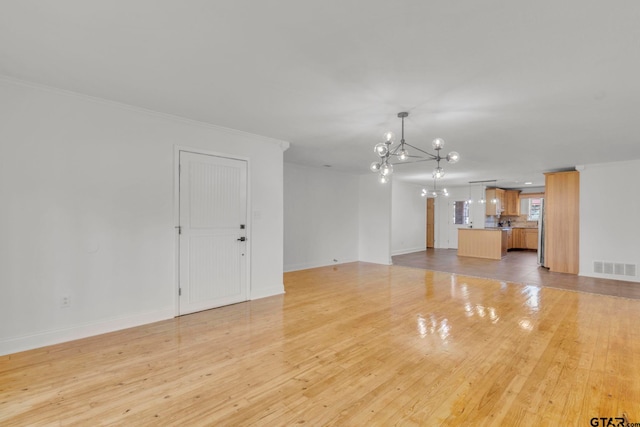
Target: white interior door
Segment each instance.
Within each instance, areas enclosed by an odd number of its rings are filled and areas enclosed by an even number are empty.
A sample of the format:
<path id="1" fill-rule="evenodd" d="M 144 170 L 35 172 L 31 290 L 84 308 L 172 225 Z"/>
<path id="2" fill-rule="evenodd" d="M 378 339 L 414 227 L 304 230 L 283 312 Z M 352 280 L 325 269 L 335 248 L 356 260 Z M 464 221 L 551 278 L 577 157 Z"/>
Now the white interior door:
<path id="1" fill-rule="evenodd" d="M 179 155 L 179 211 L 180 225 L 179 248 L 179 314 L 185 314 L 239 302 L 247 300 L 246 222 L 247 214 L 247 161 L 181 151 Z"/>

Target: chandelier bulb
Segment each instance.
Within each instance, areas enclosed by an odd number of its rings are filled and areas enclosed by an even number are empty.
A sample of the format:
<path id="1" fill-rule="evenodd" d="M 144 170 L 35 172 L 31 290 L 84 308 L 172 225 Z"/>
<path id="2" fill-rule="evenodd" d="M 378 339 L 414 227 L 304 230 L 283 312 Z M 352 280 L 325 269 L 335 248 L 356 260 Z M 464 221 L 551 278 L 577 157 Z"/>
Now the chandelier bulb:
<path id="1" fill-rule="evenodd" d="M 443 168 L 441 167 L 437 167 L 433 172 L 433 178 L 438 179 L 440 179 L 444 177 L 445 173 Z"/>
<path id="2" fill-rule="evenodd" d="M 376 161 L 372 162 L 370 166 L 370 170 L 373 172 L 377 172 L 380 170 L 381 166 L 382 165 L 378 162 L 374 162 Z"/>
<path id="3" fill-rule="evenodd" d="M 380 174 L 379 181 L 380 183 L 384 184 L 389 182 L 389 177 L 385 175 Z"/>
<path id="4" fill-rule="evenodd" d="M 384 141 L 387 143 L 393 143 L 395 140 L 395 135 L 394 133 L 390 131 L 386 131 L 383 135 Z"/>
<path id="5" fill-rule="evenodd" d="M 388 145 L 384 143 L 379 143 L 374 146 L 374 151 L 380 158 L 385 157 L 388 153 L 389 152 Z"/>
<path id="6" fill-rule="evenodd" d="M 432 145 L 433 149 L 438 150 L 442 149 L 444 146 L 444 140 L 441 138 L 436 138 L 432 141 Z"/>
<path id="7" fill-rule="evenodd" d="M 398 159 L 403 161 L 408 159 L 409 155 L 408 151 L 407 150 L 403 148 L 397 154 Z"/>
<path id="8" fill-rule="evenodd" d="M 460 157 L 458 152 L 452 151 L 447 156 L 447 160 L 448 162 L 453 164 L 458 162 Z"/>
<path id="9" fill-rule="evenodd" d="M 381 165 L 380 170 L 381 175 L 386 176 L 391 175 L 393 172 L 393 167 L 392 165 L 388 163 L 385 163 Z"/>

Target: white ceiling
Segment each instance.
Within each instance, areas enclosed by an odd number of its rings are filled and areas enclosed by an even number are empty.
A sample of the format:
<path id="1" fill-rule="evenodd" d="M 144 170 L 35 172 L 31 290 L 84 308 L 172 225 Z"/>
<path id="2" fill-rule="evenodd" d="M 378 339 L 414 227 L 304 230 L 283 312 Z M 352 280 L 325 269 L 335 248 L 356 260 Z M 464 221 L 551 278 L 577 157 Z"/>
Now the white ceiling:
<path id="1" fill-rule="evenodd" d="M 581 0 L 541 1 L 321 0 L 173 0 L 46 1 L 2 0 L 0 11 L 0 74 L 12 77 L 284 140 L 292 143 L 285 155 L 286 161 L 317 166 L 330 165 L 336 170 L 365 173 L 375 157 L 372 149 L 386 129 L 400 133 L 399 111 L 409 111 L 405 133 L 407 142 L 427 149 L 435 136 L 448 142 L 444 151 L 457 150 L 462 156 L 458 165 L 445 165 L 447 186 L 495 178 L 503 187 L 521 187 L 523 180 L 543 184 L 542 172 L 586 164 L 640 158 L 640 1 Z M 429 184 L 432 162 L 395 168 L 399 179 Z"/>

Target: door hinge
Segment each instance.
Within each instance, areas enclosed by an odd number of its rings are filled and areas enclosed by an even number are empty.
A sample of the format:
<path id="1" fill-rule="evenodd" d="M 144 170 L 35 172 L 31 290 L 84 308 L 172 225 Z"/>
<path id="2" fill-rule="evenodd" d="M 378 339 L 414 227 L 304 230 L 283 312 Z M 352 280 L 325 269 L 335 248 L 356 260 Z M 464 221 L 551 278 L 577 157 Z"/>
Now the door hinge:
<path id="1" fill-rule="evenodd" d="M 178 293 L 180 297 L 181 295 L 181 288 L 179 288 L 179 292 Z"/>
<path id="2" fill-rule="evenodd" d="M 175 226 L 175 227 L 178 231 L 179 236 L 181 233 L 181 226 Z"/>

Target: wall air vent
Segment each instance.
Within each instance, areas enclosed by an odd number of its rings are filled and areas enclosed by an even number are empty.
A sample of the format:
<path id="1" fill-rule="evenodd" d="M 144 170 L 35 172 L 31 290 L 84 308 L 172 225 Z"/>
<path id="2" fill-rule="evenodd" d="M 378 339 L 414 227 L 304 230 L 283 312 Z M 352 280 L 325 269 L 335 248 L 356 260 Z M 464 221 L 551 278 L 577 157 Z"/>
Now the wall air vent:
<path id="1" fill-rule="evenodd" d="M 602 274 L 604 271 L 603 262 L 601 261 L 594 261 L 593 269 L 594 273 L 598 273 Z"/>
<path id="2" fill-rule="evenodd" d="M 620 276 L 627 276 L 636 277 L 637 273 L 637 264 L 631 264 L 619 263 L 603 261 L 593 261 L 593 273 Z"/>

